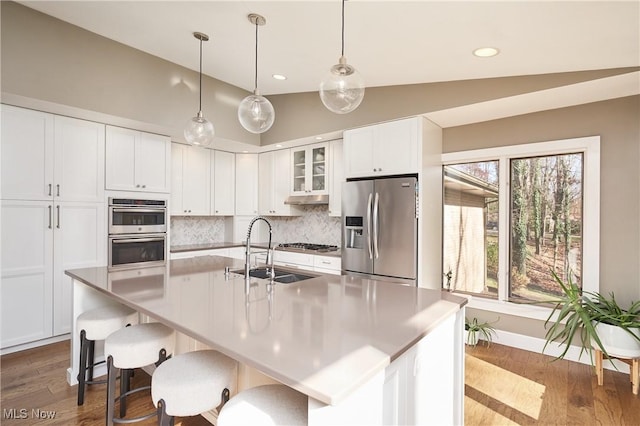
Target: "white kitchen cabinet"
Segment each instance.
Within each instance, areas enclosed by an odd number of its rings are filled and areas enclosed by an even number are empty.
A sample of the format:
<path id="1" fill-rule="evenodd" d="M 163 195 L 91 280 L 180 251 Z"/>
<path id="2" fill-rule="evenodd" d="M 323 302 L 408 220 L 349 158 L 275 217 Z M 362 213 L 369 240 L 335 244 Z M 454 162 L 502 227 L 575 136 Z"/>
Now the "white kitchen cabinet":
<path id="1" fill-rule="evenodd" d="M 235 215 L 245 215 L 249 216 L 258 214 L 258 173 L 259 163 L 258 154 L 246 153 L 242 154 L 236 154 L 235 181 Z"/>
<path id="2" fill-rule="evenodd" d="M 105 179 L 105 125 L 97 123 L 2 105 L 2 112 L 2 242 L 2 280 L 0 290 L 2 331 L 0 344 L 3 348 L 27 343 L 70 332 L 71 308 L 70 280 L 63 275 L 66 268 L 105 265 L 107 243 L 104 195 Z"/>
<path id="3" fill-rule="evenodd" d="M 2 232 L 1 236 L 2 250 L 2 280 L 0 284 L 0 294 L 1 344 L 2 348 L 46 338 L 52 336 L 53 308 L 53 206 L 51 202 L 35 201 L 2 201 Z"/>
<path id="4" fill-rule="evenodd" d="M 53 336 L 71 332 L 72 320 L 72 279 L 64 274 L 64 270 L 89 267 L 106 264 L 107 235 L 105 213 L 106 209 L 104 204 L 69 202 L 62 202 L 55 205 L 55 220 L 53 236 L 54 277 L 53 296 Z"/>
<path id="5" fill-rule="evenodd" d="M 2 199 L 31 200 L 51 200 L 93 202 L 103 202 L 104 192 L 104 152 L 105 146 L 104 125 L 97 123 L 49 114 L 31 110 L 2 105 L 2 172 Z"/>
<path id="6" fill-rule="evenodd" d="M 276 265 L 309 270 L 313 270 L 314 262 L 314 255 L 310 254 L 293 252 L 280 251 L 276 250 L 274 256 L 274 264 Z"/>
<path id="7" fill-rule="evenodd" d="M 323 195 L 329 193 L 328 182 L 328 143 L 321 143 L 302 147 L 291 149 L 292 177 L 292 189 L 291 193 L 294 195 Z"/>
<path id="8" fill-rule="evenodd" d="M 259 154 L 259 211 L 261 215 L 268 216 L 289 216 L 300 215 L 302 211 L 298 207 L 285 204 L 285 201 L 290 194 L 291 170 L 290 162 L 291 158 L 290 149 L 267 152 Z"/>
<path id="9" fill-rule="evenodd" d="M 220 256 L 229 257 L 229 248 L 221 248 L 219 249 L 213 249 L 197 250 L 182 252 L 171 253 L 170 258 L 171 260 L 191 258 L 195 257 L 208 256 Z"/>
<path id="10" fill-rule="evenodd" d="M 206 216 L 210 214 L 211 183 L 210 172 L 211 163 L 209 150 L 199 147 L 173 143 L 171 149 L 172 168 L 171 197 L 171 215 L 184 216 Z"/>
<path id="11" fill-rule="evenodd" d="M 341 257 L 330 256 L 314 255 L 313 258 L 313 271 L 317 272 L 336 275 L 341 275 Z"/>
<path id="12" fill-rule="evenodd" d="M 211 186 L 213 189 L 211 200 L 211 214 L 215 216 L 233 216 L 235 209 L 235 154 L 227 152 L 211 150 L 211 165 L 212 169 L 211 176 L 212 181 Z"/>
<path id="13" fill-rule="evenodd" d="M 171 142 L 169 137 L 111 126 L 106 126 L 106 188 L 110 190 L 120 190 L 165 193 L 169 192 L 171 176 L 170 169 Z"/>
<path id="14" fill-rule="evenodd" d="M 344 169 L 346 178 L 385 176 L 389 175 L 415 173 L 419 173 L 420 155 L 419 145 L 420 141 L 420 117 L 416 117 L 344 131 Z"/>
<path id="15" fill-rule="evenodd" d="M 105 226 L 105 203 L 62 202 L 21 200 L 2 201 L 2 281 L 0 285 L 1 321 L 2 326 L 1 343 L 2 348 L 31 342 L 70 332 L 71 323 L 71 279 L 63 274 L 65 269 L 95 266 L 106 264 L 106 252 L 107 242 Z"/>
<path id="16" fill-rule="evenodd" d="M 330 167 L 331 173 L 328 212 L 329 216 L 340 217 L 341 215 L 341 205 L 342 201 L 341 197 L 342 191 L 342 185 L 345 180 L 344 176 L 343 155 L 343 139 L 330 141 Z"/>

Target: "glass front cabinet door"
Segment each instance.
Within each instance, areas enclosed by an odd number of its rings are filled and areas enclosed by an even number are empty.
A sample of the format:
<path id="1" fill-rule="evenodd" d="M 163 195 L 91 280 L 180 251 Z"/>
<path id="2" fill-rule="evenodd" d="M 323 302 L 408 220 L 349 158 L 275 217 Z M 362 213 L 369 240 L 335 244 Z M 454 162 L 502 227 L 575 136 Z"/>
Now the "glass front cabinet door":
<path id="1" fill-rule="evenodd" d="M 328 194 L 328 181 L 327 177 L 328 167 L 328 143 L 322 143 L 296 148 L 292 148 L 291 153 L 293 165 L 293 181 L 292 194 L 298 195 L 311 194 Z"/>

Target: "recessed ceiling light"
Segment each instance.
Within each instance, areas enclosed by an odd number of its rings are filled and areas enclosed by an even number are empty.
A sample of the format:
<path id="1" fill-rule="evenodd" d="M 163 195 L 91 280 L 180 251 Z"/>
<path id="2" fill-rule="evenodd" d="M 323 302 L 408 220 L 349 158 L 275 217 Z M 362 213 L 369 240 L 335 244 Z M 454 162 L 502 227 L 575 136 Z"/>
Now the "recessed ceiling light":
<path id="1" fill-rule="evenodd" d="M 473 51 L 473 54 L 478 57 L 491 57 L 495 56 L 499 54 L 499 49 L 492 47 L 481 47 L 483 48 L 478 48 Z"/>
<path id="2" fill-rule="evenodd" d="M 321 136 L 317 136 L 316 135 L 315 140 L 321 140 L 324 138 Z"/>
<path id="3" fill-rule="evenodd" d="M 277 80 L 286 80 L 287 78 L 286 76 L 279 74 L 273 74 L 272 77 Z"/>
<path id="4" fill-rule="evenodd" d="M 280 148 L 283 146 L 280 144 L 276 144 L 275 147 Z"/>

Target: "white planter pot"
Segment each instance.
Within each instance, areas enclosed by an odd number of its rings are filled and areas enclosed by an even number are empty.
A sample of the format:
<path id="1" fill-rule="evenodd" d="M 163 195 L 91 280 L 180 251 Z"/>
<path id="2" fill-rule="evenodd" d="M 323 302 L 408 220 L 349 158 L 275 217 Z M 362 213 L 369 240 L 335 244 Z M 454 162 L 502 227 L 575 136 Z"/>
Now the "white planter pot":
<path id="1" fill-rule="evenodd" d="M 598 323 L 595 327 L 596 331 L 601 342 L 606 350 L 607 354 L 611 356 L 623 358 L 640 358 L 640 342 L 632 337 L 627 331 L 619 327 L 603 323 Z M 640 336 L 640 329 L 635 329 L 633 334 Z M 592 347 L 598 349 L 597 344 L 592 341 Z"/>
<path id="2" fill-rule="evenodd" d="M 467 330 L 465 330 L 465 335 L 464 333 L 465 340 L 465 344 L 469 345 L 470 346 L 476 346 L 478 342 L 478 332 L 470 332 Z"/>

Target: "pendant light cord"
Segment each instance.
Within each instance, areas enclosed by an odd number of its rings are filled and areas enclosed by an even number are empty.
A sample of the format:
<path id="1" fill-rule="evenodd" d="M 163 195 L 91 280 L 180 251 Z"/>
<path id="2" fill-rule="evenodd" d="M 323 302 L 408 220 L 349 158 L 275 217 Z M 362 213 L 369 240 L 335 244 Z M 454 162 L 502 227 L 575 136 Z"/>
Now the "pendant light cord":
<path id="1" fill-rule="evenodd" d="M 341 52 L 341 56 L 344 56 L 344 44 L 345 32 L 344 28 L 345 28 L 344 24 L 345 16 L 345 0 L 342 0 L 342 41 Z"/>
<path id="2" fill-rule="evenodd" d="M 200 42 L 200 50 L 199 79 L 199 110 L 201 113 L 202 109 L 202 41 L 203 43 L 202 37 L 199 38 Z"/>
<path id="3" fill-rule="evenodd" d="M 255 41 L 255 71 L 254 88 L 254 92 L 257 91 L 258 86 L 257 81 L 258 83 L 258 19 L 256 19 L 255 28 L 256 28 Z"/>

